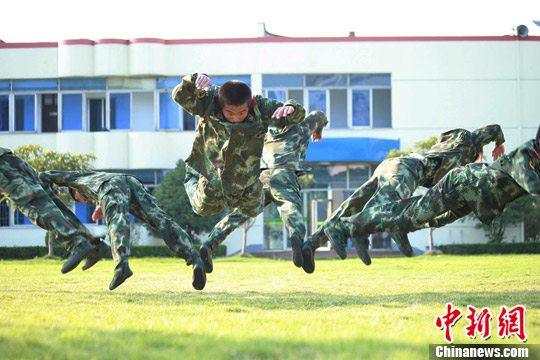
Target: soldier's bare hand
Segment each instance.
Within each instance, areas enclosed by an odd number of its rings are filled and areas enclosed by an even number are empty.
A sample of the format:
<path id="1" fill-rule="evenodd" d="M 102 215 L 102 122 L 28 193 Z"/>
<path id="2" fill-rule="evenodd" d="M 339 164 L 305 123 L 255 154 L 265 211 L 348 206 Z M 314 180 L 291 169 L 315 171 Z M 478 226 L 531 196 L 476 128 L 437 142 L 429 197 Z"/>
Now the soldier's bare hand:
<path id="1" fill-rule="evenodd" d="M 276 109 L 272 117 L 278 119 L 282 117 L 285 117 L 294 112 L 295 108 L 293 106 L 287 105 Z"/>
<path id="2" fill-rule="evenodd" d="M 211 83 L 210 78 L 205 74 L 198 74 L 198 76 L 195 83 L 197 89 L 208 89 Z"/>
<path id="3" fill-rule="evenodd" d="M 103 214 L 101 205 L 98 205 L 94 211 L 92 215 L 92 220 L 94 221 L 98 221 L 102 219 L 103 218 Z"/>
<path id="4" fill-rule="evenodd" d="M 505 149 L 503 144 L 498 145 L 500 146 L 495 146 L 492 151 L 492 156 L 494 161 L 501 157 L 503 154 L 504 156 Z"/>
<path id="5" fill-rule="evenodd" d="M 322 133 L 313 133 L 312 136 L 312 141 L 315 142 L 320 142 L 322 139 Z"/>

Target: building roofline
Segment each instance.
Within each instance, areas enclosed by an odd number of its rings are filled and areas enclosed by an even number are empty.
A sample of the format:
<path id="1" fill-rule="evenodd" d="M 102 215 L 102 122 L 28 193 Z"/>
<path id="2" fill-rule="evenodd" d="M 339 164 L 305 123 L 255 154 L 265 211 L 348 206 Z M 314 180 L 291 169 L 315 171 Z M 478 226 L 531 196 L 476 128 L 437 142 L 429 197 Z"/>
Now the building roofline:
<path id="1" fill-rule="evenodd" d="M 149 44 L 180 45 L 187 44 L 227 44 L 250 43 L 279 43 L 302 42 L 416 42 L 437 41 L 441 42 L 450 41 L 466 42 L 473 41 L 540 41 L 540 36 L 529 36 L 524 38 L 513 35 L 507 35 L 505 36 L 418 36 L 396 37 L 359 37 L 355 36 L 341 37 L 271 37 L 249 38 L 231 38 L 209 39 L 171 39 L 169 40 L 157 38 L 112 39 L 100 39 L 96 40 L 84 39 L 69 39 L 58 42 L 40 42 L 6 43 L 0 43 L 0 49 L 31 48 L 52 48 L 61 45 L 88 45 L 117 44 L 121 45 L 140 44 L 146 43 Z"/>

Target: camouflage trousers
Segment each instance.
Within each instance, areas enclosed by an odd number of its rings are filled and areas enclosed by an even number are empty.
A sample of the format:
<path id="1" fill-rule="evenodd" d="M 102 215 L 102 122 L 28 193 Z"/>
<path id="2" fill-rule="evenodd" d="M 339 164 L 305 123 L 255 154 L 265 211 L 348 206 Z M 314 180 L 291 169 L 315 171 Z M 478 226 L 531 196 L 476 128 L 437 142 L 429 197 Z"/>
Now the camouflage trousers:
<path id="1" fill-rule="evenodd" d="M 0 159 L 0 192 L 4 193 L 16 206 L 17 210 L 24 214 L 32 223 L 55 234 L 58 242 L 69 250 L 86 241 L 94 242 L 99 240 L 92 234 L 58 197 L 48 185 L 42 184 L 32 166 L 20 158 L 11 154 L 4 154 Z"/>
<path id="2" fill-rule="evenodd" d="M 194 212 L 202 216 L 208 216 L 216 214 L 227 208 L 237 209 L 243 214 L 249 217 L 256 217 L 262 210 L 263 201 L 262 186 L 260 180 L 247 187 L 242 191 L 232 193 L 225 195 L 221 188 L 213 185 L 190 166 L 186 165 L 186 176 L 184 182 L 185 188 L 191 205 Z"/>
<path id="3" fill-rule="evenodd" d="M 129 257 L 130 221 L 129 216 L 130 212 L 138 220 L 143 222 L 159 233 L 171 251 L 183 259 L 190 260 L 197 256 L 189 235 L 178 225 L 159 206 L 156 199 L 147 191 L 143 184 L 134 177 L 120 175 L 112 178 L 101 186 L 99 194 L 99 202 L 102 208 L 106 224 L 108 228 L 113 256 L 116 264 Z"/>
<path id="4" fill-rule="evenodd" d="M 263 185 L 264 207 L 274 203 L 277 208 L 281 218 L 285 224 L 286 228 L 291 239 L 298 239 L 302 242 L 305 236 L 306 228 L 302 213 L 302 200 L 300 192 L 301 189 L 298 180 L 298 176 L 294 169 L 289 169 L 282 168 L 278 169 L 267 169 L 262 172 L 260 178 Z M 215 226 L 208 239 L 204 245 L 214 251 L 226 238 L 229 234 L 249 219 L 250 217 L 243 215 L 237 208 Z M 262 213 L 262 207 L 258 214 Z"/>
<path id="5" fill-rule="evenodd" d="M 424 166 L 420 160 L 406 157 L 407 158 L 398 158 L 388 159 L 382 162 L 376 169 L 372 177 L 343 202 L 337 210 L 333 212 L 309 239 L 313 248 L 316 249 L 324 245 L 328 240 L 324 232 L 326 228 L 335 226 L 344 217 L 349 217 L 358 213 L 365 209 L 386 203 L 410 197 L 418 187 L 424 174 Z M 350 224 L 341 222 L 345 226 L 350 227 Z"/>
<path id="6" fill-rule="evenodd" d="M 488 169 L 478 171 L 479 167 L 473 165 L 456 168 L 451 171 L 424 195 L 385 204 L 367 209 L 354 216 L 342 220 L 351 223 L 355 226 L 355 231 L 363 235 L 384 231 L 406 233 L 426 227 L 439 227 L 465 216 L 472 212 L 483 222 L 488 224 L 497 216 L 501 214 L 509 203 L 527 194 L 525 190 L 512 180 L 510 176 L 499 171 L 492 171 Z"/>

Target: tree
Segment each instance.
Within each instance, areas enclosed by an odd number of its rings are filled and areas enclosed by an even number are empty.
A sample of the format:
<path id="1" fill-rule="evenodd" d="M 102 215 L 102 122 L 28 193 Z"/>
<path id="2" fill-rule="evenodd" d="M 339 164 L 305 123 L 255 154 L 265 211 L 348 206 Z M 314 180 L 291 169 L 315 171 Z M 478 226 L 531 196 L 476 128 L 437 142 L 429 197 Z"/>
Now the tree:
<path id="1" fill-rule="evenodd" d="M 78 154 L 59 152 L 47 150 L 39 145 L 26 145 L 16 148 L 12 153 L 21 158 L 27 162 L 38 172 L 54 170 L 67 171 L 87 170 L 92 169 L 92 165 L 96 158 L 93 154 Z M 54 234 L 50 231 L 48 235 L 49 256 L 53 256 L 53 248 Z M 65 204 L 72 205 L 72 201 L 67 192 L 61 192 L 60 197 Z M 5 200 L 4 197 L 1 201 Z"/>
<path id="2" fill-rule="evenodd" d="M 412 152 L 414 152 L 423 155 L 432 147 L 436 144 L 437 140 L 437 136 L 434 136 L 424 141 L 419 141 L 414 144 L 414 151 L 410 147 L 406 150 L 402 150 L 394 149 L 390 150 L 386 157 L 386 159 L 398 157 L 402 156 L 406 156 Z M 433 233 L 434 229 L 430 227 L 428 237 L 429 250 L 434 251 Z"/>
<path id="3" fill-rule="evenodd" d="M 173 220 L 180 226 L 195 240 L 197 234 L 205 233 L 210 231 L 220 219 L 221 215 L 209 216 L 200 216 L 193 212 L 193 211 L 183 184 L 185 176 L 185 162 L 181 159 L 178 161 L 174 170 L 166 174 L 159 187 L 155 189 L 153 194 L 159 203 L 161 208 L 172 217 Z M 148 228 L 151 233 L 159 237 L 152 229 Z"/>
<path id="4" fill-rule="evenodd" d="M 256 218 L 250 218 L 243 224 L 241 226 L 243 234 L 243 237 L 241 251 L 239 255 L 240 256 L 245 256 L 246 252 L 247 242 L 247 234 L 249 230 L 254 224 L 256 220 Z"/>

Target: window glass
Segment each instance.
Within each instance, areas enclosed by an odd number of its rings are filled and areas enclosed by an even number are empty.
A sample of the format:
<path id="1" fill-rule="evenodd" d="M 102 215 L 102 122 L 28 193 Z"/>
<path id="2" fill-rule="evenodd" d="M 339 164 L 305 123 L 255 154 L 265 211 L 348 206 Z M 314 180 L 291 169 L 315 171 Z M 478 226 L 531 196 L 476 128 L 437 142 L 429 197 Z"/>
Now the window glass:
<path id="1" fill-rule="evenodd" d="M 0 80 L 0 91 L 10 91 L 11 89 L 11 81 L 9 80 Z"/>
<path id="2" fill-rule="evenodd" d="M 281 90 L 269 90 L 267 91 L 267 95 L 266 97 L 268 98 L 277 100 L 281 102 L 285 102 L 287 100 L 286 97 L 286 92 Z"/>
<path id="3" fill-rule="evenodd" d="M 372 89 L 373 99 L 373 128 L 391 128 L 392 124 L 391 119 L 391 89 Z"/>
<path id="4" fill-rule="evenodd" d="M 179 130 L 179 105 L 175 103 L 171 96 L 171 92 L 159 92 L 159 129 L 166 130 Z"/>
<path id="5" fill-rule="evenodd" d="M 58 79 L 43 79 L 41 80 L 13 80 L 13 91 L 21 91 L 42 90 L 58 90 Z"/>
<path id="6" fill-rule="evenodd" d="M 14 219 L 15 225 L 31 225 L 32 223 L 25 215 L 18 210 L 15 210 L 14 215 Z"/>
<path id="7" fill-rule="evenodd" d="M 186 111 L 187 110 L 182 109 L 183 119 L 183 130 L 186 131 L 192 131 L 196 129 L 197 124 L 197 120 L 195 116 Z"/>
<path id="8" fill-rule="evenodd" d="M 106 78 L 92 78 L 90 79 L 60 79 L 60 89 L 63 90 L 106 90 Z"/>
<path id="9" fill-rule="evenodd" d="M 126 130 L 130 129 L 130 93 L 114 93 L 110 95 L 110 129 Z"/>
<path id="10" fill-rule="evenodd" d="M 343 86 L 343 87 L 347 86 L 347 75 L 343 74 L 336 74 L 332 75 L 306 75 L 306 87 L 330 87 Z"/>
<path id="11" fill-rule="evenodd" d="M 62 94 L 62 130 L 82 130 L 82 94 Z"/>
<path id="12" fill-rule="evenodd" d="M 154 92 L 132 92 L 133 106 L 133 122 L 132 131 L 155 131 L 154 118 Z"/>
<path id="13" fill-rule="evenodd" d="M 35 131 L 35 106 L 34 95 L 15 95 L 15 131 Z"/>
<path id="14" fill-rule="evenodd" d="M 282 88 L 287 87 L 304 87 L 303 81 L 304 77 L 303 75 L 263 75 L 263 88 L 278 87 Z"/>
<path id="15" fill-rule="evenodd" d="M 9 96 L 7 95 L 0 95 L 0 131 L 9 131 Z"/>
<path id="16" fill-rule="evenodd" d="M 58 132 L 58 96 L 56 92 L 52 94 L 41 94 L 41 132 L 45 133 L 48 132 Z M 39 111 L 39 104 L 38 109 Z"/>
<path id="17" fill-rule="evenodd" d="M 314 110 L 318 110 L 322 111 L 326 113 L 326 91 L 322 90 L 323 91 L 316 90 L 318 91 L 309 91 L 308 95 L 309 103 L 309 107 L 308 112 L 310 112 Z"/>
<path id="18" fill-rule="evenodd" d="M 386 74 L 355 74 L 350 76 L 350 86 L 390 86 L 391 84 L 390 79 L 390 75 Z"/>
<path id="19" fill-rule="evenodd" d="M 304 103 L 304 94 L 303 90 L 289 90 L 288 93 L 288 99 L 285 100 L 287 100 L 291 99 L 296 101 L 297 103 L 302 104 Z"/>
<path id="20" fill-rule="evenodd" d="M 355 189 L 359 187 L 365 183 L 369 178 L 370 174 L 369 169 L 370 171 L 370 164 L 362 164 L 360 165 L 349 165 L 349 188 Z"/>
<path id="21" fill-rule="evenodd" d="M 109 89 L 129 89 L 150 90 L 154 89 L 155 80 L 152 78 L 123 78 L 120 77 L 116 78 L 111 78 L 107 79 L 107 85 Z"/>
<path id="22" fill-rule="evenodd" d="M 0 203 L 0 227 L 6 227 L 10 225 L 9 222 L 9 206 L 8 206 L 6 201 L 4 201 Z"/>
<path id="23" fill-rule="evenodd" d="M 352 118 L 352 126 L 370 126 L 370 90 L 353 90 L 352 95 L 352 107 L 353 111 Z"/>
<path id="24" fill-rule="evenodd" d="M 182 77 L 165 77 L 161 78 L 157 78 L 156 85 L 157 89 L 173 89 L 179 84 L 182 82 Z"/>
<path id="25" fill-rule="evenodd" d="M 329 119 L 331 129 L 348 128 L 347 115 L 347 89 L 340 89 L 338 90 L 330 90 L 330 114 L 327 114 Z"/>

